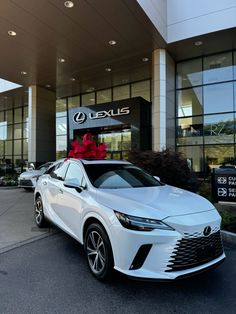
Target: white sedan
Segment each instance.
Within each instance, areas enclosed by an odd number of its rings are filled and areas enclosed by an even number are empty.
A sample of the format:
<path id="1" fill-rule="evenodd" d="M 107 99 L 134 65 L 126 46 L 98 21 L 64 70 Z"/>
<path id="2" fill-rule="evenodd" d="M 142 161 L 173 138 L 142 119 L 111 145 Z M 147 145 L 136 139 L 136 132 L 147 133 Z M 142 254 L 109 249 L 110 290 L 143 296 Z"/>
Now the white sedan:
<path id="1" fill-rule="evenodd" d="M 104 160 L 94 161 L 69 159 L 58 161 L 43 175 L 39 179 L 37 183 L 34 196 L 35 202 L 35 220 L 38 227 L 44 227 L 49 220 L 84 245 L 89 268 L 97 279 L 104 280 L 110 277 L 114 269 L 134 278 L 168 280 L 177 279 L 197 273 L 217 265 L 225 259 L 220 232 L 221 217 L 211 203 L 202 197 L 187 191 L 161 183 L 158 179 L 148 174 L 143 170 L 125 161 L 112 161 Z"/>

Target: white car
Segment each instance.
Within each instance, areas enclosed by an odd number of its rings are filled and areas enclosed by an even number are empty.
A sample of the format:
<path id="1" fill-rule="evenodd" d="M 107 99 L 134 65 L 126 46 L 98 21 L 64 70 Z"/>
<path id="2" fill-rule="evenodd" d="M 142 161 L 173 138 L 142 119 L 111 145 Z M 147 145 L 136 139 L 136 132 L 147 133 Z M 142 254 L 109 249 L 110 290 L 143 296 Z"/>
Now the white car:
<path id="1" fill-rule="evenodd" d="M 45 227 L 48 219 L 84 245 L 89 267 L 93 275 L 100 280 L 107 279 L 112 273 L 113 268 L 129 276 L 144 279 L 155 279 L 168 280 L 181 278 L 207 269 L 217 265 L 225 259 L 220 230 L 221 218 L 217 211 L 211 203 L 199 195 L 174 187 L 166 185 L 129 162 L 104 160 L 96 161 L 69 159 L 59 161 L 40 177 L 37 183 L 34 196 L 35 204 L 35 220 L 38 227 Z"/>
<path id="2" fill-rule="evenodd" d="M 38 177 L 42 175 L 53 163 L 54 162 L 48 162 L 35 169 L 37 170 L 30 169 L 20 174 L 18 178 L 18 187 L 23 188 L 26 190 L 32 190 L 35 188 Z"/>

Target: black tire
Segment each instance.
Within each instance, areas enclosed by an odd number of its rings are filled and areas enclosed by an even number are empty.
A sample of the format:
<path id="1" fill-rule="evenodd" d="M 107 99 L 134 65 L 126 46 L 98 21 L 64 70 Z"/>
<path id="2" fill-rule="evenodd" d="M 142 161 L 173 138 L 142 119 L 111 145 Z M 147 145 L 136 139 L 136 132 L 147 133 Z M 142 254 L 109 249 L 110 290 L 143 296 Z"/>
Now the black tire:
<path id="1" fill-rule="evenodd" d="M 41 196 L 37 196 L 35 202 L 35 214 L 34 212 L 35 221 L 36 225 L 40 228 L 44 228 L 49 226 L 49 224 L 47 220 L 45 218 L 43 210 L 43 204 Z"/>
<path id="2" fill-rule="evenodd" d="M 98 280 L 105 281 L 111 279 L 113 272 L 114 262 L 112 250 L 111 246 L 110 241 L 106 232 L 102 226 L 98 223 L 92 223 L 88 228 L 86 232 L 84 245 L 86 254 L 87 261 L 89 268 L 91 272 Z"/>

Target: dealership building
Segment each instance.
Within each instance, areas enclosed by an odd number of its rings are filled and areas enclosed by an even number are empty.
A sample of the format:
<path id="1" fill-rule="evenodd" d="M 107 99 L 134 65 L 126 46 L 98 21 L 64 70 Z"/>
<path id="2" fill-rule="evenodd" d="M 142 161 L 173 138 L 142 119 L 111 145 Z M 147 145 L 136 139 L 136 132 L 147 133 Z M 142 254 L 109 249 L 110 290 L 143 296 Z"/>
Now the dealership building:
<path id="1" fill-rule="evenodd" d="M 235 130 L 236 96 L 236 0 L 76 0 L 72 1 L 56 0 L 8 0 L 0 3 L 1 43 L 0 64 L 0 175 L 13 169 L 20 171 L 30 162 L 37 164 L 67 156 L 67 152 L 73 139 L 81 139 L 84 133 L 91 132 L 98 143 L 103 142 L 107 144 L 108 158 L 119 159 L 127 158 L 130 149 L 157 150 L 168 148 L 181 152 L 195 172 L 204 174 L 224 163 L 234 163 L 236 159 Z"/>

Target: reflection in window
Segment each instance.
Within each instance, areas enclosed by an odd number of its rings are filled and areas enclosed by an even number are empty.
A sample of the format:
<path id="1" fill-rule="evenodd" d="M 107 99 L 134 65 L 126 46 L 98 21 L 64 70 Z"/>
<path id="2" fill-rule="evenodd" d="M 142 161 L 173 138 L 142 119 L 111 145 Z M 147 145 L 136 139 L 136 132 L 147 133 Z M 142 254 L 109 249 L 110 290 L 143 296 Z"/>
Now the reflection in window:
<path id="1" fill-rule="evenodd" d="M 5 155 L 12 155 L 12 141 L 6 141 L 5 144 Z"/>
<path id="2" fill-rule="evenodd" d="M 185 158 L 187 158 L 187 161 L 190 168 L 191 169 L 196 172 L 200 172 L 203 171 L 203 146 L 187 146 L 183 147 L 178 147 L 177 150 L 178 152 L 182 153 Z"/>
<path id="3" fill-rule="evenodd" d="M 198 59 L 192 60 L 184 62 L 177 64 L 177 88 L 181 88 L 190 87 L 198 85 L 202 85 L 202 62 L 200 58 Z"/>
<path id="4" fill-rule="evenodd" d="M 22 148 L 21 147 L 22 141 L 20 140 L 15 140 L 14 143 L 14 155 L 20 155 L 22 152 Z"/>
<path id="5" fill-rule="evenodd" d="M 66 103 L 66 99 L 60 99 L 56 100 L 56 117 L 60 117 L 68 115 L 67 114 Z"/>
<path id="6" fill-rule="evenodd" d="M 202 117 L 197 116 L 197 117 L 182 118 L 177 121 L 178 125 L 177 134 L 178 137 L 177 142 L 180 145 L 198 145 L 203 143 L 203 139 L 202 135 L 203 125 Z"/>
<path id="7" fill-rule="evenodd" d="M 80 96 L 77 96 L 73 97 L 69 97 L 68 100 L 68 109 L 72 108 L 76 108 L 80 107 Z"/>
<path id="8" fill-rule="evenodd" d="M 215 113 L 233 111 L 233 83 L 224 83 L 220 84 L 216 84 L 212 85 L 204 86 L 204 113 L 206 114 L 211 113 Z"/>
<path id="9" fill-rule="evenodd" d="M 67 118 L 65 117 L 59 117 L 61 118 L 57 118 L 56 121 L 56 134 L 58 135 L 62 135 L 67 134 Z"/>
<path id="10" fill-rule="evenodd" d="M 7 124 L 12 124 L 13 122 L 13 115 L 12 110 L 7 110 L 6 113 L 6 118 Z"/>
<path id="11" fill-rule="evenodd" d="M 219 114 L 217 115 L 206 115 L 204 118 L 204 131 L 205 143 L 208 144 L 216 144 L 229 143 L 234 142 L 235 124 L 233 114 Z"/>
<path id="12" fill-rule="evenodd" d="M 139 97 L 139 96 L 147 100 L 148 101 L 150 101 L 150 81 L 148 80 L 146 81 L 144 81 L 131 84 L 131 97 Z"/>
<path id="13" fill-rule="evenodd" d="M 14 109 L 14 123 L 21 123 L 22 121 L 22 107 L 20 108 Z"/>
<path id="14" fill-rule="evenodd" d="M 61 136 L 57 136 L 56 139 L 56 159 L 58 159 L 63 158 L 67 156 L 67 136 L 65 135 Z"/>
<path id="15" fill-rule="evenodd" d="M 177 93 L 178 113 L 178 117 L 183 117 L 187 116 L 198 115 L 202 114 L 202 88 L 192 88 L 194 89 L 190 89 L 179 91 Z"/>
<path id="16" fill-rule="evenodd" d="M 212 83 L 217 82 L 231 80 L 233 79 L 232 57 L 232 52 L 228 52 L 226 53 L 219 54 L 212 56 L 205 57 L 203 58 L 204 66 L 204 73 L 203 71 L 204 84 Z"/>
<path id="17" fill-rule="evenodd" d="M 28 107 L 24 107 L 23 110 L 24 110 L 23 113 L 23 122 L 28 122 Z"/>
<path id="18" fill-rule="evenodd" d="M 234 149 L 233 145 L 213 145 L 207 146 L 206 144 L 205 149 L 205 160 L 207 169 L 205 169 L 209 172 L 211 169 L 216 168 L 225 163 L 232 163 L 234 160 Z"/>
<path id="19" fill-rule="evenodd" d="M 24 154 L 28 154 L 28 139 L 24 139 L 23 142 L 23 152 Z"/>
<path id="20" fill-rule="evenodd" d="M 112 101 L 111 94 L 111 89 L 104 89 L 106 90 L 97 91 L 97 104 L 103 103 L 110 102 Z"/>
<path id="21" fill-rule="evenodd" d="M 124 85 L 122 86 L 118 86 L 113 88 L 113 99 L 114 101 L 130 98 L 130 86 L 128 85 Z"/>
<path id="22" fill-rule="evenodd" d="M 92 93 L 89 93 L 82 95 L 81 101 L 81 105 L 83 106 L 87 106 L 94 105 L 95 103 L 95 92 L 90 92 Z"/>
<path id="23" fill-rule="evenodd" d="M 15 124 L 14 127 L 14 139 L 18 139 L 22 138 L 22 124 Z"/>

